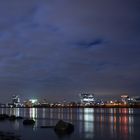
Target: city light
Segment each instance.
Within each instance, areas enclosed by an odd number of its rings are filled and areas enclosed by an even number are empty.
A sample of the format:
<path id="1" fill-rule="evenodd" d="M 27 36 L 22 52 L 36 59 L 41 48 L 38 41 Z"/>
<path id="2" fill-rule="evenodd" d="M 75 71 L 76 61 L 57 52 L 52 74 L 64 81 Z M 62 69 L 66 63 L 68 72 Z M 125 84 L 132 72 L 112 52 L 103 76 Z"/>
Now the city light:
<path id="1" fill-rule="evenodd" d="M 36 99 L 30 99 L 29 101 L 33 104 L 37 103 L 39 101 Z"/>
<path id="2" fill-rule="evenodd" d="M 140 97 L 138 96 L 130 97 L 127 95 L 122 95 L 121 94 L 120 99 L 116 100 L 108 100 L 106 101 L 102 99 L 97 98 L 92 94 L 85 94 L 81 93 L 77 101 L 69 101 L 49 102 L 48 100 L 44 99 L 38 100 L 33 98 L 22 101 L 19 97 L 18 95 L 13 95 L 11 99 L 11 102 L 4 104 L 5 103 L 1 104 L 0 103 L 0 107 L 9 107 L 13 108 L 24 107 L 38 107 L 55 108 L 65 108 L 82 107 L 116 107 L 130 107 L 128 108 L 135 107 L 140 107 Z"/>

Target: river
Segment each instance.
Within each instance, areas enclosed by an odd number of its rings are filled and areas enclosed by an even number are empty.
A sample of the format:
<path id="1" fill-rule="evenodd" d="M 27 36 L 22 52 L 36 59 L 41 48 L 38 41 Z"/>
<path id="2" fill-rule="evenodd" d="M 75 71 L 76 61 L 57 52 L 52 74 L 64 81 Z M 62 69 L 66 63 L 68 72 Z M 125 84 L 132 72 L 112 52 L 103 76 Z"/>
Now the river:
<path id="1" fill-rule="evenodd" d="M 94 140 L 92 139 L 99 140 L 105 140 L 103 139 L 112 140 L 139 140 L 140 138 L 140 109 L 126 108 L 0 108 L 0 114 L 7 114 L 11 115 L 22 116 L 25 118 L 33 118 L 36 122 L 34 126 L 23 126 L 22 121 L 22 120 L 11 121 L 5 120 L 7 121 L 0 121 L 0 131 L 9 132 L 13 132 L 16 134 L 21 136 L 21 140 L 42 140 L 44 139 L 57 140 L 61 139 L 66 140 Z M 41 126 L 48 125 L 52 126 L 56 124 L 58 120 L 60 120 L 61 119 L 74 124 L 74 132 L 68 135 L 60 135 L 56 134 L 54 130 L 51 128 L 43 129 L 39 127 Z"/>

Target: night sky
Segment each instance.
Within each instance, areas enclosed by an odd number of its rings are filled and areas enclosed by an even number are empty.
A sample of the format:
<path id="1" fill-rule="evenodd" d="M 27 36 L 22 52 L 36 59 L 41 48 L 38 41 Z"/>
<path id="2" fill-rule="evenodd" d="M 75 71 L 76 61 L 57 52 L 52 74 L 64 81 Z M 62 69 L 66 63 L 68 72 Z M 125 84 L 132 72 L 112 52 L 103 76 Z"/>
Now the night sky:
<path id="1" fill-rule="evenodd" d="M 96 97 L 107 98 L 118 98 L 122 93 L 127 93 L 131 96 L 140 95 L 140 0 L 23 0 L 0 0 L 0 96 L 0 102 L 9 100 L 13 94 L 19 94 L 22 99 L 32 98 L 46 98 L 50 101 L 74 100 L 78 100 L 78 94 L 81 92 L 86 92 L 94 93 Z"/>

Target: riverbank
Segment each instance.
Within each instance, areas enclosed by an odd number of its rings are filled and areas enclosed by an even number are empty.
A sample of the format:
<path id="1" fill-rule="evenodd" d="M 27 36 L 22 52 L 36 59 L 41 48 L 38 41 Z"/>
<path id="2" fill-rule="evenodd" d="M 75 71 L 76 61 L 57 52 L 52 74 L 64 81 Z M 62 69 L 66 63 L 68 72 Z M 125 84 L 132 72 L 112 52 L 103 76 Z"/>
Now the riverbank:
<path id="1" fill-rule="evenodd" d="M 110 104 L 105 104 L 107 105 L 86 105 L 72 106 L 66 106 L 68 105 L 64 106 L 66 105 L 60 106 L 37 106 L 27 107 L 29 106 L 23 107 L 0 107 L 1 108 L 140 108 L 140 104 L 136 105 L 122 105 L 114 104 L 116 105 L 112 104 L 114 105 Z"/>

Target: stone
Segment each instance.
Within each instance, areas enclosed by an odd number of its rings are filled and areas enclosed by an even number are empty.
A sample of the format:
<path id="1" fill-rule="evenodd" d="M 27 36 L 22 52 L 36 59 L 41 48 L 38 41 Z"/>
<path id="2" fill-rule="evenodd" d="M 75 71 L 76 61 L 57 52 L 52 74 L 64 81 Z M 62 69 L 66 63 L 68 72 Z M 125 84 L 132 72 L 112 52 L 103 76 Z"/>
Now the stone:
<path id="1" fill-rule="evenodd" d="M 55 126 L 54 128 L 55 132 L 59 135 L 71 134 L 74 130 L 74 125 L 68 122 L 62 121 L 64 120 L 59 120 Z"/>
<path id="2" fill-rule="evenodd" d="M 0 119 L 1 121 L 4 120 L 8 119 L 10 117 L 6 114 L 0 114 Z"/>
<path id="3" fill-rule="evenodd" d="M 35 124 L 35 120 L 31 119 L 27 119 L 23 121 L 23 125 L 34 125 Z"/>
<path id="4" fill-rule="evenodd" d="M 16 116 L 15 115 L 11 115 L 10 117 L 9 115 L 9 120 L 11 121 L 15 121 L 16 120 Z"/>

